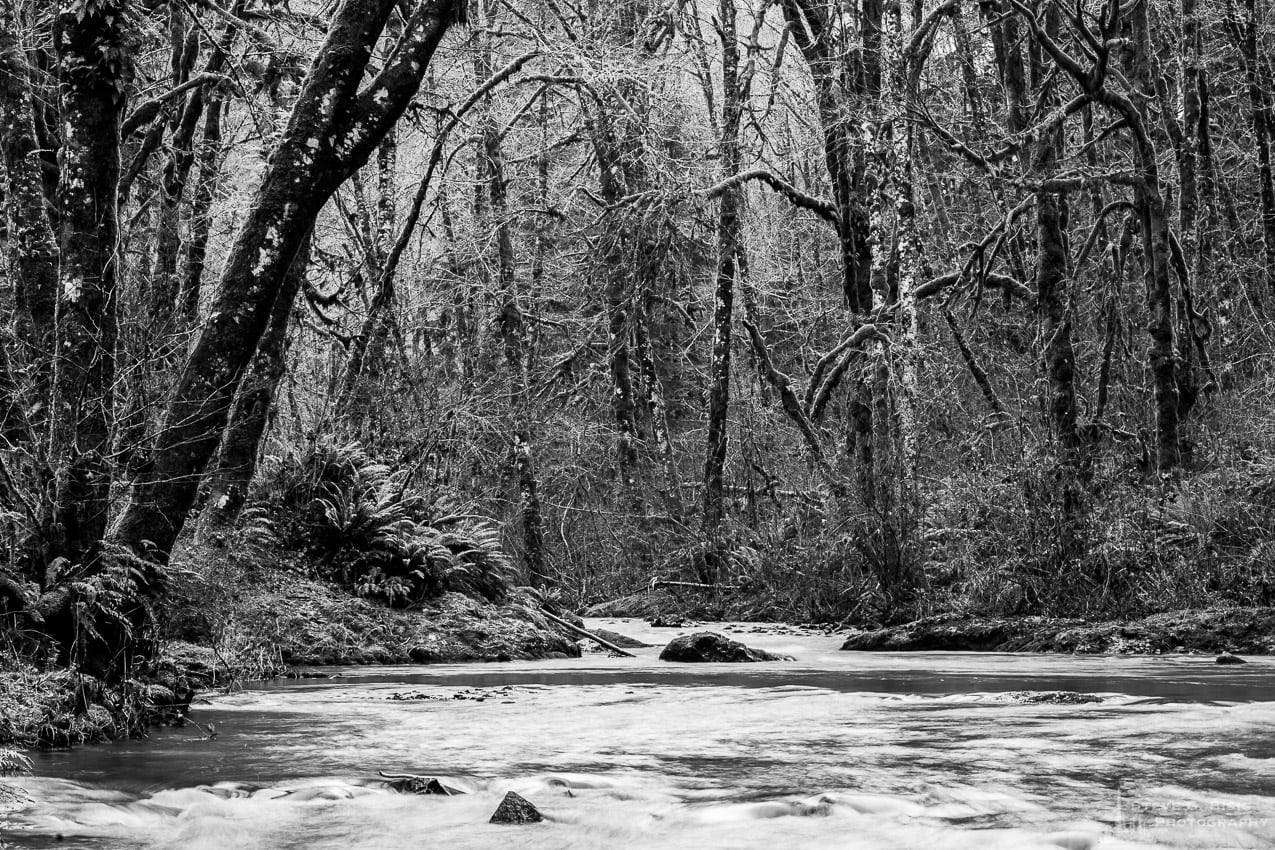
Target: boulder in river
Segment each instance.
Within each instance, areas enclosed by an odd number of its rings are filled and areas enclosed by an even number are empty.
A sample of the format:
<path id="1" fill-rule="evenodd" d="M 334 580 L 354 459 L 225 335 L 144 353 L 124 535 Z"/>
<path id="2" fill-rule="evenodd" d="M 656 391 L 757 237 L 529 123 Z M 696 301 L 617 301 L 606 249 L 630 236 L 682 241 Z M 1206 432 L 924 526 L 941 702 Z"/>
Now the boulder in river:
<path id="1" fill-rule="evenodd" d="M 524 824 L 540 822 L 545 819 L 533 804 L 515 792 L 509 790 L 493 814 L 489 822 L 495 824 Z"/>
<path id="2" fill-rule="evenodd" d="M 1230 665 L 1243 664 L 1247 663 L 1244 659 L 1229 652 L 1224 651 L 1218 654 L 1215 659 L 1215 663 L 1225 665 Z"/>
<path id="3" fill-rule="evenodd" d="M 790 658 L 749 647 L 744 644 L 714 632 L 700 632 L 675 638 L 664 648 L 659 657 L 661 661 L 692 663 L 733 663 L 790 660 Z"/>

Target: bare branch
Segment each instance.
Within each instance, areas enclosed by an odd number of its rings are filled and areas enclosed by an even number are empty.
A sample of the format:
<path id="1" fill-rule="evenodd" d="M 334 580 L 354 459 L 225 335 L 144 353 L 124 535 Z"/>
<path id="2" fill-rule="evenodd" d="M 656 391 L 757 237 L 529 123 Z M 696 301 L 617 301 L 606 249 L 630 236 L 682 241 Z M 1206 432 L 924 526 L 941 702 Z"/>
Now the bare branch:
<path id="1" fill-rule="evenodd" d="M 776 175 L 764 169 L 753 169 L 728 178 L 702 191 L 707 198 L 715 198 L 727 191 L 749 181 L 760 181 L 785 197 L 795 206 L 813 212 L 821 218 L 835 225 L 839 224 L 839 217 L 834 203 L 826 199 L 815 197 L 802 192 Z"/>

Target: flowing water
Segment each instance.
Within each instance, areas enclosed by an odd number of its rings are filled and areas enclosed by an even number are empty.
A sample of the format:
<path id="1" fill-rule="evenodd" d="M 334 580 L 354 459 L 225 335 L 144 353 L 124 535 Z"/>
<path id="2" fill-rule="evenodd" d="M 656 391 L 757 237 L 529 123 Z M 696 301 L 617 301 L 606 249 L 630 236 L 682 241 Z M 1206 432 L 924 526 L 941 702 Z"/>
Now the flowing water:
<path id="1" fill-rule="evenodd" d="M 37 803 L 1 825 L 0 846 L 87 848 L 695 848 L 962 848 L 1275 847 L 1275 661 L 1220 667 L 1207 657 L 1066 657 L 961 653 L 867 654 L 838 652 L 839 638 L 802 631 L 736 626 L 733 633 L 752 645 L 792 655 L 796 661 L 746 665 L 676 665 L 657 661 L 658 649 L 638 650 L 638 659 L 591 654 L 579 659 L 499 664 L 329 669 L 334 678 L 295 680 L 212 697 L 191 716 L 205 728 L 215 723 L 217 737 L 205 740 L 195 727 L 158 730 L 148 739 L 39 755 L 33 775 L 16 781 Z M 541 808 L 548 822 L 526 826 L 490 826 L 487 819 L 507 790 L 515 790 Z M 383 788 L 378 771 L 436 776 L 464 796 L 400 796 Z M 1102 703 L 1026 704 L 1012 692 L 1055 690 L 1100 694 Z M 677 632 L 632 621 L 590 622 L 662 645 Z"/>

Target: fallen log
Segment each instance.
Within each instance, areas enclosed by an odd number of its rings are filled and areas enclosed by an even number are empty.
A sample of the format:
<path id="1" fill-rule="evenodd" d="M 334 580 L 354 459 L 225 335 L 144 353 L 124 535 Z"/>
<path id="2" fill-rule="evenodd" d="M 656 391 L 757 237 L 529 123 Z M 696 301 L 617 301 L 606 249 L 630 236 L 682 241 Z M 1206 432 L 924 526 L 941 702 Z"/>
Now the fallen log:
<path id="1" fill-rule="evenodd" d="M 699 589 L 726 591 L 734 591 L 740 588 L 736 585 L 712 584 L 697 582 L 674 580 L 667 580 L 657 577 L 652 579 L 648 587 L 648 591 L 653 591 L 661 587 L 687 587 Z"/>
<path id="2" fill-rule="evenodd" d="M 634 654 L 595 634 L 573 624 L 541 608 L 541 613 L 549 620 L 581 636 L 591 640 L 609 651 L 628 657 L 636 657 Z"/>

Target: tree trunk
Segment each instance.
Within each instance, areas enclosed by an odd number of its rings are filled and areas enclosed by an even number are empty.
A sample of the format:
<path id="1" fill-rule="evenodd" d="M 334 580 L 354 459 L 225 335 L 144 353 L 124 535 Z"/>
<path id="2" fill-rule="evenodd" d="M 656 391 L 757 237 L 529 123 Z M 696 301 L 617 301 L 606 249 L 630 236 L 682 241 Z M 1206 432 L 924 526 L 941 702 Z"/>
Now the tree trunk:
<path id="1" fill-rule="evenodd" d="M 193 326 L 196 321 L 206 265 L 207 250 L 213 219 L 212 210 L 220 180 L 221 167 L 225 153 L 222 140 L 222 122 L 226 104 L 224 90 L 219 86 L 208 93 L 198 160 L 198 172 L 191 207 L 190 233 L 186 248 L 184 262 L 184 276 L 179 299 L 179 321 L 184 326 Z"/>
<path id="2" fill-rule="evenodd" d="M 1064 193 L 1041 190 L 1036 193 L 1037 229 L 1036 307 L 1040 338 L 1043 342 L 1043 366 L 1049 389 L 1049 422 L 1057 442 L 1063 474 L 1069 479 L 1063 482 L 1063 512 L 1070 515 L 1076 486 L 1073 480 L 1080 463 L 1080 444 L 1077 427 L 1076 398 L 1074 385 L 1075 359 L 1070 318 L 1067 313 L 1068 256 L 1063 221 Z M 1049 178 L 1056 172 L 1063 142 L 1063 132 L 1060 126 L 1038 139 L 1028 169 L 1043 179 Z M 1056 38 L 1058 27 L 1058 12 L 1052 7 L 1046 18 L 1046 33 Z M 1050 96 L 1049 107 L 1057 107 L 1057 97 Z"/>
<path id="3" fill-rule="evenodd" d="M 311 253 L 312 235 L 304 239 L 286 275 L 270 314 L 269 320 L 235 401 L 218 453 L 215 469 L 210 475 L 206 507 L 201 519 L 200 536 L 206 536 L 230 528 L 241 513 L 257 464 L 262 440 L 267 430 L 279 383 L 287 369 L 288 333 L 294 300 L 305 284 Z"/>
<path id="4" fill-rule="evenodd" d="M 55 20 L 54 42 L 57 50 L 57 74 L 62 103 L 61 171 L 57 197 L 60 220 L 61 264 L 56 310 L 56 358 L 54 366 L 49 456 L 56 465 L 53 516 L 55 538 L 61 538 L 50 555 L 64 555 L 74 562 L 84 560 L 97 545 L 106 530 L 111 476 L 109 459 L 110 425 L 114 395 L 118 258 L 117 187 L 120 169 L 120 130 L 126 89 L 131 76 L 125 29 L 127 12 L 125 0 L 101 0 L 93 6 L 63 10 Z"/>
<path id="5" fill-rule="evenodd" d="M 1262 23 L 1256 0 L 1243 0 L 1243 6 L 1247 14 L 1246 20 L 1234 22 L 1240 33 L 1239 52 L 1249 96 L 1250 116 L 1257 156 L 1259 190 L 1267 283 L 1275 288 L 1275 243 L 1275 172 L 1272 161 L 1272 135 L 1275 131 L 1275 111 L 1272 107 L 1272 98 L 1269 81 L 1264 78 L 1265 61 L 1269 58 L 1261 48 Z"/>
<path id="6" fill-rule="evenodd" d="M 367 415 L 370 404 L 369 384 L 382 370 L 382 362 L 392 326 L 395 295 L 395 275 L 392 270 L 386 271 L 386 259 L 393 249 L 395 238 L 395 172 L 397 145 L 395 134 L 390 132 L 378 149 L 377 161 L 378 187 L 377 209 L 369 252 L 368 271 L 377 284 L 359 331 L 351 341 L 350 351 L 335 408 L 338 419 L 360 420 Z"/>
<path id="7" fill-rule="evenodd" d="M 511 455 L 513 476 L 517 484 L 520 520 L 522 529 L 524 572 L 528 582 L 535 586 L 544 586 L 548 581 L 542 513 L 536 472 L 530 403 L 527 342 L 508 201 L 508 183 L 500 130 L 489 108 L 484 107 L 480 121 L 480 174 L 486 179 L 487 209 L 495 235 L 497 276 L 496 281 L 497 313 L 495 321 L 501 340 L 507 373 L 509 413 L 512 426 Z M 480 83 L 492 76 L 491 43 L 487 36 L 481 35 L 482 43 L 476 56 L 477 79 Z M 493 4 L 489 4 L 484 16 L 489 25 L 494 24 Z"/>
<path id="8" fill-rule="evenodd" d="M 864 150 L 847 118 L 848 111 L 865 107 L 880 86 L 879 48 L 881 6 L 879 0 L 864 0 L 862 12 L 862 46 L 853 55 L 853 62 L 848 62 L 831 18 L 836 6 L 811 0 L 784 0 L 783 9 L 795 41 L 809 68 L 814 85 L 823 141 L 823 151 L 837 212 L 837 231 L 842 273 L 843 298 L 848 309 L 859 314 L 871 308 L 870 266 L 872 261 L 867 210 L 869 190 Z"/>
<path id="9" fill-rule="evenodd" d="M 1169 224 L 1159 177 L 1157 152 L 1148 134 L 1148 127 L 1142 110 L 1124 98 L 1108 98 L 1108 105 L 1114 107 L 1130 126 L 1142 180 L 1134 189 L 1135 202 L 1142 220 L 1144 274 L 1148 312 L 1149 356 L 1154 386 L 1156 435 L 1156 465 L 1159 472 L 1168 473 L 1180 464 L 1179 398 L 1171 275 Z M 1155 96 L 1151 76 L 1150 59 L 1152 55 L 1150 27 L 1146 6 L 1134 5 L 1130 13 L 1137 48 L 1131 76 L 1134 85 L 1149 102 Z"/>
<path id="10" fill-rule="evenodd" d="M 195 87 L 186 98 L 170 123 L 170 138 L 167 157 L 159 181 L 159 202 L 156 218 L 157 235 L 154 260 L 149 281 L 150 292 L 147 305 L 152 322 L 150 330 L 162 339 L 175 333 L 172 321 L 176 311 L 179 288 L 178 266 L 181 244 L 180 221 L 183 200 L 190 170 L 194 160 L 194 139 L 207 100 L 202 87 Z M 171 83 L 175 88 L 185 82 L 189 75 L 189 68 L 198 44 L 195 28 L 191 27 L 180 7 L 172 5 L 170 11 L 173 34 L 173 71 Z M 218 68 L 221 51 L 215 50 L 207 66 L 210 72 Z M 162 371 L 169 357 L 161 356 L 157 365 Z M 188 46 L 187 29 L 195 44 Z M 166 347 L 171 353 L 171 344 Z"/>
<path id="11" fill-rule="evenodd" d="M 19 31 L 16 16 L 0 15 L 0 148 L 6 179 L 3 188 L 11 213 L 10 243 L 16 313 L 15 322 L 18 338 L 25 348 L 23 361 L 35 365 L 38 378 L 37 390 L 43 394 L 47 389 L 52 358 L 59 257 L 57 240 L 45 208 L 46 198 L 40 154 L 41 146 L 36 134 L 30 72 L 22 47 L 15 34 Z"/>
<path id="12" fill-rule="evenodd" d="M 332 15 L 328 36 L 315 59 L 244 224 L 229 248 L 218 295 L 168 404 L 148 465 L 134 483 L 116 531 L 119 541 L 134 548 L 147 541 L 165 558 L 183 527 L 206 463 L 217 447 L 242 375 L 267 324 L 288 269 L 323 204 L 343 181 L 364 164 L 412 99 L 442 36 L 455 21 L 463 20 L 463 4 L 449 0 L 424 0 L 413 9 L 398 44 L 378 74 L 361 92 L 357 86 L 397 0 L 345 0 Z"/>
<path id="13" fill-rule="evenodd" d="M 711 542 L 718 537 L 725 512 L 723 501 L 724 472 L 728 443 L 728 420 L 730 396 L 733 305 L 741 237 L 742 192 L 740 186 L 733 186 L 721 194 L 717 226 L 718 259 L 713 314 L 713 345 L 710 369 L 702 526 L 703 535 Z M 735 4 L 733 0 L 720 0 L 718 12 L 719 32 L 723 47 L 722 63 L 723 89 L 719 147 L 724 178 L 729 178 L 743 171 L 738 132 L 742 114 Z"/>

